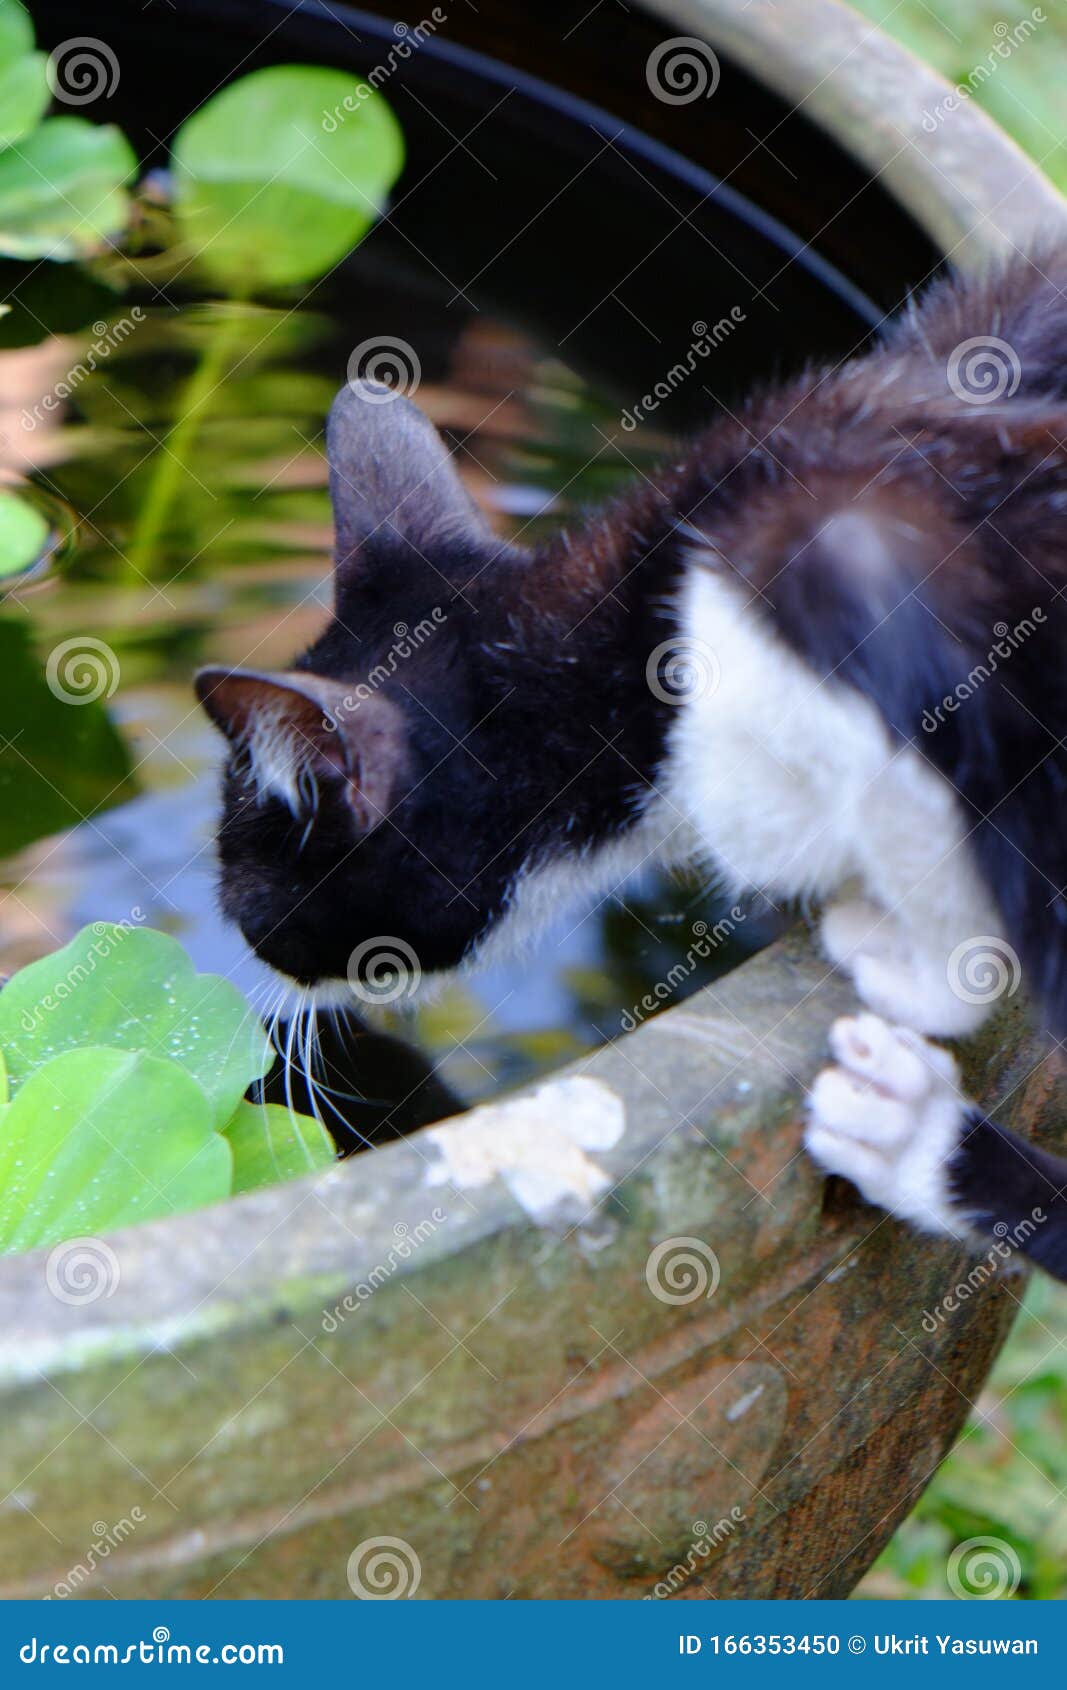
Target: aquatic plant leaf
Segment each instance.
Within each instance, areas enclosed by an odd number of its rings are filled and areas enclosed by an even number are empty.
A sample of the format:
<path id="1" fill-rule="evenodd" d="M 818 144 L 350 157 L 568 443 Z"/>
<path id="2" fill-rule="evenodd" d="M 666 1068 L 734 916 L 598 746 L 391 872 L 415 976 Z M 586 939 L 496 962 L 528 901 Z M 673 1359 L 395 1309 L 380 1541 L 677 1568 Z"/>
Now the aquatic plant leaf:
<path id="1" fill-rule="evenodd" d="M 44 836 L 71 827 L 88 816 L 131 796 L 136 791 L 126 747 L 107 715 L 102 698 L 72 707 L 47 686 L 44 665 L 33 649 L 31 628 L 24 619 L 0 619 L 0 853 L 7 855 Z"/>
<path id="2" fill-rule="evenodd" d="M 277 1104 L 257 1104 L 242 1102 L 223 1131 L 233 1153 L 233 1194 L 237 1195 L 322 1169 L 336 1160 L 336 1147 L 318 1121 Z"/>
<path id="3" fill-rule="evenodd" d="M 202 1089 L 179 1064 L 132 1051 L 91 1047 L 62 1053 L 28 1076 L 12 1101 L 0 1110 L 0 1252 L 27 1249 L 221 1201 L 230 1193 L 233 1157 L 227 1141 L 214 1131 L 211 1106 Z"/>
<path id="4" fill-rule="evenodd" d="M 30 568 L 41 558 L 48 541 L 50 530 L 48 521 L 38 509 L 13 492 L 0 489 L 0 578 L 21 574 Z"/>
<path id="5" fill-rule="evenodd" d="M 156 930 L 96 922 L 82 929 L 65 947 L 18 971 L 0 992 L 0 1039 L 14 1099 L 35 1069 L 65 1051 L 94 1044 L 169 1059 L 188 1071 L 210 1101 L 213 1124 L 221 1130 L 232 1117 L 248 1085 L 264 1075 L 273 1057 L 264 1032 L 239 990 L 218 975 L 199 974 L 179 942 Z"/>
<path id="6" fill-rule="evenodd" d="M 35 42 L 34 26 L 29 13 L 20 0 L 0 0 L 0 68 L 25 56 L 33 50 Z"/>
<path id="7" fill-rule="evenodd" d="M 46 74 L 47 56 L 39 52 L 31 52 L 8 63 L 0 64 L 0 148 L 7 148 L 19 141 L 40 123 L 51 97 Z"/>
<path id="8" fill-rule="evenodd" d="M 241 294 L 313 280 L 342 258 L 376 220 L 404 163 L 401 129 L 383 97 L 348 73 L 319 67 L 277 66 L 255 71 L 208 100 L 179 130 L 172 152 L 176 211 L 184 235 L 198 254 L 201 267 L 227 289 Z"/>
<path id="9" fill-rule="evenodd" d="M 130 202 L 123 185 L 137 170 L 137 159 L 128 141 L 114 125 L 95 125 L 73 115 L 48 118 L 13 148 L 0 153 L 0 252 L 19 257 L 66 259 L 89 256 L 126 228 Z"/>

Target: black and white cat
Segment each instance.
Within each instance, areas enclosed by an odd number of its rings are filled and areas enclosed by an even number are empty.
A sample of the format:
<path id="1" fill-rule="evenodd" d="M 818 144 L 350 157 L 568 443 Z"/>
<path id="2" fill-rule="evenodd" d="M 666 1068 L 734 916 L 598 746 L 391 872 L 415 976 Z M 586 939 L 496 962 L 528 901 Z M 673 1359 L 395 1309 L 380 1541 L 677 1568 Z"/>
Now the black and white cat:
<path id="1" fill-rule="evenodd" d="M 1020 1249 L 1067 1277 L 1067 1167 L 983 1118 L 960 1096 L 953 1059 L 918 1036 L 969 1034 L 989 1007 L 957 978 L 967 948 L 989 943 L 1017 966 L 1057 1037 L 1067 1031 L 1067 248 L 1016 259 L 979 279 L 943 279 L 867 353 L 836 368 L 813 368 L 710 429 L 630 494 L 534 553 L 500 542 L 471 502 L 435 429 L 411 403 L 373 385 L 344 388 L 330 411 L 327 442 L 337 537 L 333 620 L 287 673 L 201 671 L 198 696 L 230 742 L 219 841 L 223 909 L 266 963 L 327 999 L 346 1001 L 352 956 L 383 932 L 411 947 L 427 974 L 479 962 L 534 931 L 567 903 L 609 891 L 637 863 L 710 861 L 734 891 L 821 900 L 823 946 L 874 1013 L 836 1024 L 831 1066 L 813 1086 L 808 1146 L 822 1167 L 851 1177 L 866 1196 L 923 1227 L 959 1234 L 1021 1232 Z"/>

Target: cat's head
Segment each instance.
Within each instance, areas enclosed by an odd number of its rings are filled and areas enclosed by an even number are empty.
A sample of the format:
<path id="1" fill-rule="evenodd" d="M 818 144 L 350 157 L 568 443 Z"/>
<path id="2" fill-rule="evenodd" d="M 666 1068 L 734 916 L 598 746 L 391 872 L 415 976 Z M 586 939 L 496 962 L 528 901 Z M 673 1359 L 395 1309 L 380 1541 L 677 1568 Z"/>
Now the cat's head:
<path id="1" fill-rule="evenodd" d="M 517 864 L 487 848 L 489 783 L 479 756 L 478 724 L 495 702 L 484 656 L 484 634 L 463 587 L 493 571 L 504 578 L 518 556 L 496 539 L 462 487 L 444 442 L 415 405 L 371 383 L 344 387 L 329 413 L 327 444 L 336 532 L 333 618 L 316 642 L 287 671 L 205 668 L 195 677 L 199 700 L 228 741 L 219 842 L 222 909 L 266 964 L 302 984 L 342 983 L 355 972 L 371 979 L 393 940 L 410 949 L 426 972 L 456 965 L 498 914 Z"/>

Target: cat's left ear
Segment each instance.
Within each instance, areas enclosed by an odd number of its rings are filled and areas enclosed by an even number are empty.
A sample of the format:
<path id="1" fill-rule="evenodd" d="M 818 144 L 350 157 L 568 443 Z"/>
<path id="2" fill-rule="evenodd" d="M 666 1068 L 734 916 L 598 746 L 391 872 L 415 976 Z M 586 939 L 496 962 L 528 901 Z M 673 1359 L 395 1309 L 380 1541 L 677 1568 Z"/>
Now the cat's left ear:
<path id="1" fill-rule="evenodd" d="M 330 488 L 335 523 L 337 564 L 344 564 L 381 534 L 398 535 L 428 554 L 436 543 L 467 537 L 494 541 L 492 529 L 460 481 L 452 455 L 430 419 L 410 400 L 377 383 L 360 380 L 346 384 L 333 401 L 326 427 Z"/>
<path id="2" fill-rule="evenodd" d="M 248 749 L 251 781 L 260 796 L 277 795 L 295 813 L 306 807 L 307 784 L 325 777 L 342 783 L 345 797 L 360 828 L 368 832 L 388 813 L 406 756 L 406 727 L 399 707 L 378 694 L 352 694 L 341 683 L 305 672 L 267 672 L 206 666 L 196 673 L 194 684 L 200 704 L 231 743 Z"/>

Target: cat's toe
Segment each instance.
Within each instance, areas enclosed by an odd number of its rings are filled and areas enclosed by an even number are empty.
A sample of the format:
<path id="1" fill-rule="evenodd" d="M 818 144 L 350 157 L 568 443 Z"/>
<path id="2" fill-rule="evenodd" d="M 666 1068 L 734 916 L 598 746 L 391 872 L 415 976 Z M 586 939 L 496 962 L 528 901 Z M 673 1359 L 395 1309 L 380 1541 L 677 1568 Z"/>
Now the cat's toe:
<path id="1" fill-rule="evenodd" d="M 870 1202 L 878 1202 L 886 1171 L 884 1157 L 861 1141 L 828 1128 L 814 1116 L 805 1129 L 805 1146 L 810 1156 L 824 1173 L 847 1178 Z"/>
<path id="2" fill-rule="evenodd" d="M 830 1042 L 832 1052 L 843 1068 L 879 1090 L 885 1096 L 906 1101 L 916 1101 L 927 1094 L 935 1075 L 923 1059 L 921 1051 L 899 1030 L 873 1014 L 868 1013 L 839 1019 L 831 1029 Z"/>
<path id="3" fill-rule="evenodd" d="M 811 1117 L 822 1129 L 886 1152 L 910 1136 L 913 1129 L 913 1113 L 909 1103 L 883 1092 L 877 1085 L 842 1067 L 831 1067 L 822 1071 L 815 1081 L 810 1098 Z"/>

